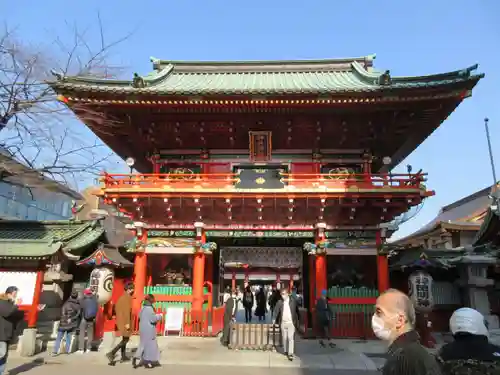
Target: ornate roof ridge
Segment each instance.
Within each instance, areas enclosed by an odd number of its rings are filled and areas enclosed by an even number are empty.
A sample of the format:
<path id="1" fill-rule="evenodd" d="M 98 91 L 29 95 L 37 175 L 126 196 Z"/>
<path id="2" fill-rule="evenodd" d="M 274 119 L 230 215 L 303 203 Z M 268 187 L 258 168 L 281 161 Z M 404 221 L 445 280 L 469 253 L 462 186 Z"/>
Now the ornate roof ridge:
<path id="1" fill-rule="evenodd" d="M 362 62 L 369 66 L 373 65 L 373 61 L 376 57 L 376 53 L 364 56 L 347 58 L 333 58 L 311 59 L 303 59 L 251 60 L 171 60 L 158 59 L 154 57 L 149 58 L 152 61 L 154 70 L 161 69 L 163 65 L 205 66 L 238 66 L 242 67 L 247 66 L 254 66 L 265 65 L 282 67 L 284 65 L 310 65 L 333 64 L 349 64 L 355 62 Z"/>
<path id="2" fill-rule="evenodd" d="M 454 85 L 458 83 L 466 84 L 469 91 L 483 75 L 471 75 L 478 68 L 477 64 L 461 70 L 415 77 L 391 77 L 390 70 L 378 71 L 373 69 L 374 55 L 364 57 L 343 59 L 303 60 L 235 61 L 175 61 L 152 59 L 155 70 L 143 76 L 135 72 L 131 80 L 120 80 L 85 77 L 66 77 L 56 74 L 58 80 L 47 82 L 59 93 L 64 93 L 68 90 L 79 92 L 118 94 L 175 95 L 194 95 L 257 94 L 261 95 L 270 94 L 278 95 L 297 94 L 344 94 L 350 92 L 369 92 L 429 88 Z M 60 100 L 65 101 L 65 97 L 61 95 Z"/>

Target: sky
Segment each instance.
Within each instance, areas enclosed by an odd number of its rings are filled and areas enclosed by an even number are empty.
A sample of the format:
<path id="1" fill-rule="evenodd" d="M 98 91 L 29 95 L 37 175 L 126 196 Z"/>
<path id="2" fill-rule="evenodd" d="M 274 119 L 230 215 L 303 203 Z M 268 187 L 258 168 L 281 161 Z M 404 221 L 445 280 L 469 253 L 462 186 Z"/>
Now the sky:
<path id="1" fill-rule="evenodd" d="M 306 1 L 255 0 L 250 2 L 221 0 L 148 1 L 134 2 L 125 0 L 87 1 L 56 1 L 0 0 L 0 20 L 10 27 L 16 27 L 18 37 L 34 45 L 43 44 L 57 36 L 62 39 L 73 37 L 68 26 L 74 25 L 87 30 L 86 37 L 90 42 L 99 43 L 98 14 L 102 21 L 106 40 L 113 41 L 131 34 L 113 50 L 113 63 L 124 68 L 124 74 L 131 78 L 133 73 L 146 74 L 152 70 L 149 57 L 178 60 L 233 60 L 308 59 L 354 57 L 376 53 L 375 67 L 380 70 L 390 70 L 393 76 L 410 76 L 453 71 L 478 63 L 480 72 L 486 74 L 469 98 L 415 151 L 396 170 L 405 173 L 407 164 L 411 164 L 414 171 L 422 169 L 429 174 L 427 187 L 436 191 L 436 195 L 426 201 L 418 215 L 402 225 L 396 236 L 400 237 L 411 233 L 434 218 L 441 207 L 492 184 L 492 177 L 485 137 L 483 118 L 488 117 L 494 153 L 500 176 L 500 66 L 500 2 L 496 0 L 467 1 L 463 0 L 377 1 L 310 0 Z"/>

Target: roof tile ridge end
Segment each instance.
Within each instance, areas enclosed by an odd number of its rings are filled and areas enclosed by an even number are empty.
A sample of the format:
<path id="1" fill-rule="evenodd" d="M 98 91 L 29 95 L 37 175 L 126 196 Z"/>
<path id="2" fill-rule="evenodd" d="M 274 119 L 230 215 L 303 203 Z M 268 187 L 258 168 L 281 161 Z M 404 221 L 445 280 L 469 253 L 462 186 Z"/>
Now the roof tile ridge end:
<path id="1" fill-rule="evenodd" d="M 146 76 L 141 76 L 148 85 L 154 85 L 159 83 L 163 81 L 170 76 L 173 72 L 175 68 L 174 64 L 169 64 L 163 68 L 155 71 Z"/>
<path id="2" fill-rule="evenodd" d="M 376 71 L 378 72 L 370 72 L 363 67 L 359 62 L 355 61 L 354 61 L 350 63 L 354 73 L 355 73 L 362 79 L 372 84 L 377 84 L 378 86 L 378 81 L 380 77 L 383 73 Z"/>
<path id="3" fill-rule="evenodd" d="M 421 81 L 424 82 L 455 79 L 464 80 L 471 79 L 480 79 L 484 77 L 484 73 L 472 74 L 472 72 L 478 69 L 479 65 L 477 63 L 465 68 L 447 72 L 435 73 L 423 75 L 415 76 L 396 76 L 392 77 L 392 80 L 398 82 L 417 82 Z"/>

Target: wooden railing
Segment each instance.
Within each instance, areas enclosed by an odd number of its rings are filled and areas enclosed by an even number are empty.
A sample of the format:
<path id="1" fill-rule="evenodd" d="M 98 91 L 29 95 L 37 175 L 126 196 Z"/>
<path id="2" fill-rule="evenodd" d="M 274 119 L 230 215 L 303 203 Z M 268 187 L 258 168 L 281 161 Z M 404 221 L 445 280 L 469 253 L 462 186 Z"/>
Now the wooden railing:
<path id="1" fill-rule="evenodd" d="M 331 337 L 334 338 L 347 338 L 370 339 L 375 339 L 371 325 L 371 321 L 373 313 L 367 305 L 367 309 L 363 309 L 360 311 L 332 311 L 332 320 L 329 328 Z M 316 338 L 322 336 L 322 327 L 319 327 L 316 321 L 316 312 L 313 308 L 311 311 L 311 321 L 308 321 L 307 316 L 307 311 L 301 313 L 301 325 L 304 324 L 304 336 L 307 338 Z"/>
<path id="2" fill-rule="evenodd" d="M 416 174 L 282 174 L 281 180 L 286 188 L 347 188 L 354 187 L 370 189 L 385 188 L 389 187 L 403 189 L 420 189 L 425 187 L 421 184 L 426 180 L 426 174 L 418 173 Z M 238 175 L 233 173 L 217 174 L 109 174 L 105 173 L 101 179 L 107 189 L 161 188 L 170 188 L 175 190 L 188 189 L 232 189 L 237 190 L 236 184 L 239 180 Z"/>

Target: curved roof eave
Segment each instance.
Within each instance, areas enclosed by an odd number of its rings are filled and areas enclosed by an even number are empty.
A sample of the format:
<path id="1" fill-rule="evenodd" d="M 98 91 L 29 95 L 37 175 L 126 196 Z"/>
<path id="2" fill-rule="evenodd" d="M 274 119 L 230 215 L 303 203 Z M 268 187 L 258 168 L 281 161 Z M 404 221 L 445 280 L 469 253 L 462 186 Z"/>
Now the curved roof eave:
<path id="1" fill-rule="evenodd" d="M 64 77 L 57 74 L 58 80 L 46 82 L 56 90 L 71 90 L 105 93 L 123 93 L 181 95 L 194 95 L 202 93 L 213 94 L 239 94 L 243 93 L 260 94 L 332 94 L 344 92 L 357 92 L 386 91 L 427 87 L 431 88 L 460 82 L 479 81 L 485 74 L 471 75 L 471 72 L 478 68 L 477 64 L 464 69 L 443 73 L 411 77 L 391 77 L 389 72 L 371 71 L 367 69 L 373 60 L 373 55 L 360 58 L 350 59 L 263 61 L 192 62 L 155 60 L 158 69 L 144 76 L 134 75 L 134 80 L 117 80 L 87 77 Z M 270 90 L 265 90 L 261 87 L 249 87 L 241 81 L 242 87 L 237 88 L 233 87 L 235 74 L 241 80 L 248 76 L 258 76 L 260 81 L 268 79 L 267 74 L 279 74 L 281 79 L 289 78 L 294 85 L 282 85 L 283 89 L 291 86 L 290 90 L 279 90 L 274 87 Z M 206 82 L 199 83 L 197 89 L 191 92 L 188 86 L 182 87 L 184 80 L 174 79 L 180 75 L 182 77 L 195 75 Z M 319 77 L 316 85 L 299 87 L 302 80 L 314 80 L 314 74 L 328 74 L 333 77 L 329 79 Z M 341 90 L 325 86 L 330 79 L 344 81 L 341 86 L 346 86 Z M 212 79 L 206 77 L 216 77 L 218 84 L 216 88 L 211 89 L 209 85 Z M 390 79 L 390 84 L 381 84 L 380 79 L 386 73 Z M 171 77 L 175 80 L 168 88 L 168 82 Z M 223 85 L 224 80 L 231 80 L 230 84 Z M 178 67 L 182 67 L 180 73 L 176 72 Z M 352 78 L 347 78 L 350 73 Z M 179 86 L 177 91 L 174 86 Z M 359 81 L 357 86 L 355 80 Z"/>

